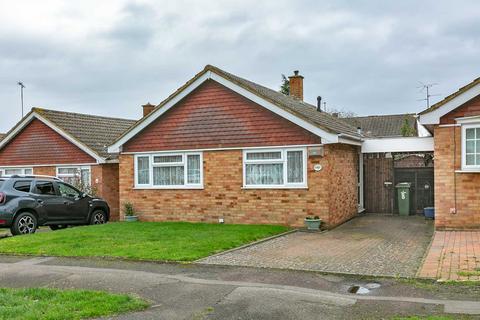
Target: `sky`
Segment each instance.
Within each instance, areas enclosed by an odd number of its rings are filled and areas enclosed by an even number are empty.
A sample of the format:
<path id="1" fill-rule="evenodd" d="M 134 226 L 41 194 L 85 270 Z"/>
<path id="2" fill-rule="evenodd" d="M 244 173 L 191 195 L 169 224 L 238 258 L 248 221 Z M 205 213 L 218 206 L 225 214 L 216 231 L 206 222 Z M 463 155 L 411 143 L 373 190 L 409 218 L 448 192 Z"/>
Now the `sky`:
<path id="1" fill-rule="evenodd" d="M 128 1 L 124 0 L 40 1 L 18 1 L 0 0 L 0 132 L 6 132 L 21 119 L 20 89 L 16 82 L 21 81 L 25 84 L 25 110 L 35 107 L 135 119 L 141 118 L 141 105 L 148 102 L 157 104 L 201 70 L 209 63 L 242 77 L 279 90 L 281 74 L 290 75 L 297 69 L 304 77 L 305 101 L 315 104 L 317 95 L 321 95 L 329 108 L 354 112 L 359 115 L 415 113 L 425 108 L 424 94 L 419 87 L 423 83 L 435 83 L 431 90 L 433 103 L 480 76 L 480 0 L 438 1 L 389 1 L 373 0 L 345 1 L 283 0 L 261 1 L 256 0 L 228 1 L 209 0 L 195 1 Z"/>

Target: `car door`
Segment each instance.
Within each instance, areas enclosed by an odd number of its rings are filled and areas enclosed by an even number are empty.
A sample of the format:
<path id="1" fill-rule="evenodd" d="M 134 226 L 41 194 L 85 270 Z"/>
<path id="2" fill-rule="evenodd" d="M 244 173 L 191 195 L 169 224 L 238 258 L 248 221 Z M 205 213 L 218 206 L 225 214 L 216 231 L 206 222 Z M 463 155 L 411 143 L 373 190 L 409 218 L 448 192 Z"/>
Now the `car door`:
<path id="1" fill-rule="evenodd" d="M 37 201 L 37 210 L 43 213 L 46 218 L 47 222 L 58 221 L 63 221 L 66 217 L 66 213 L 64 209 L 65 205 L 65 201 L 62 197 L 58 195 L 53 181 L 36 180 L 33 187 L 32 192 L 35 196 L 35 200 Z"/>
<path id="2" fill-rule="evenodd" d="M 88 197 L 85 197 L 82 192 L 67 184 L 62 182 L 56 182 L 57 187 L 59 195 L 61 196 L 65 203 L 66 219 L 72 221 L 85 221 L 87 218 L 89 210 L 89 205 L 90 205 Z"/>

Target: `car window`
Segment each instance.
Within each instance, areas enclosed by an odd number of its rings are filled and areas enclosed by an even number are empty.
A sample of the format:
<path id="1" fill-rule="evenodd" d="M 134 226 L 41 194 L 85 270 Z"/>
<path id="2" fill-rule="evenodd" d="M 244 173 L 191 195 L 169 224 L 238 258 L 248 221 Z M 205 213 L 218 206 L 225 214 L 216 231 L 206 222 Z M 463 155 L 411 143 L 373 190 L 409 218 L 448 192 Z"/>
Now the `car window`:
<path id="1" fill-rule="evenodd" d="M 63 197 L 77 198 L 80 197 L 80 193 L 76 190 L 70 186 L 59 182 L 58 185 L 60 195 Z"/>
<path id="2" fill-rule="evenodd" d="M 15 181 L 13 188 L 18 191 L 25 192 L 30 192 L 30 189 L 31 181 L 17 181 L 16 183 Z"/>
<path id="3" fill-rule="evenodd" d="M 5 181 L 6 180 L 0 180 L 0 189 L 2 187 Z"/>
<path id="4" fill-rule="evenodd" d="M 44 181 L 37 181 L 35 184 L 34 193 L 42 195 L 56 195 L 54 187 L 52 182 Z"/>

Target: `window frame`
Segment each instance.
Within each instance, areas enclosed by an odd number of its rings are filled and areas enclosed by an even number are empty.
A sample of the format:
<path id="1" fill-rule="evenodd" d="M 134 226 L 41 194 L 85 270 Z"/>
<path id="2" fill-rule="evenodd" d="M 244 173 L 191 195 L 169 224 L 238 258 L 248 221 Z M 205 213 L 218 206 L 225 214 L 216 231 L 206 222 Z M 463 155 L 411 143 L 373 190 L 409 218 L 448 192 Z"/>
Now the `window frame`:
<path id="1" fill-rule="evenodd" d="M 243 152 L 242 162 L 243 172 L 243 189 L 308 189 L 307 173 L 308 159 L 307 148 L 283 148 L 261 149 L 255 148 L 257 149 L 244 149 Z M 283 164 L 283 184 L 271 185 L 247 185 L 246 172 L 246 168 L 247 164 Z M 293 151 L 301 151 L 303 159 L 303 182 L 299 183 L 288 183 L 288 161 L 287 152 L 291 152 Z M 271 152 L 281 152 L 281 159 L 269 159 L 247 160 L 247 154 L 252 153 L 268 153 Z"/>
<path id="2" fill-rule="evenodd" d="M 135 154 L 134 157 L 134 189 L 197 189 L 204 189 L 203 174 L 203 152 L 170 152 L 166 153 L 162 152 L 161 153 Z M 154 185 L 153 172 L 153 168 L 158 167 L 172 167 L 175 166 L 184 166 L 184 184 L 180 185 Z M 200 166 L 200 181 L 198 184 L 188 183 L 188 176 L 187 157 L 190 155 L 194 155 L 199 156 Z M 138 184 L 138 159 L 143 157 L 147 157 L 149 159 L 148 163 L 149 177 L 149 184 Z M 182 162 L 155 163 L 153 162 L 155 156 L 182 156 Z"/>
<path id="3" fill-rule="evenodd" d="M 64 177 L 68 177 L 66 178 L 75 177 L 75 175 L 73 174 L 61 174 L 59 173 L 60 169 L 75 169 L 80 171 L 80 179 L 82 179 L 81 171 L 84 170 L 88 170 L 89 172 L 89 177 L 88 186 L 92 186 L 92 173 L 91 166 L 70 166 L 67 165 L 63 166 L 57 166 L 56 169 L 56 177 L 64 182 L 68 184 L 68 182 L 66 182 L 61 178 Z"/>
<path id="4" fill-rule="evenodd" d="M 29 175 L 33 175 L 33 168 L 31 167 L 0 167 L 0 176 L 7 177 L 12 176 L 10 175 L 6 175 L 5 172 L 7 170 L 22 170 L 22 173 L 19 175 L 23 175 L 25 176 Z M 28 174 L 25 173 L 26 170 L 30 170 L 32 172 Z"/>
<path id="5" fill-rule="evenodd" d="M 461 127 L 461 162 L 462 170 L 469 171 L 480 171 L 480 165 L 467 165 L 466 160 L 467 141 L 466 134 L 466 130 L 469 129 L 479 129 L 480 131 L 480 123 L 476 123 L 474 124 L 463 124 Z M 475 153 L 475 156 L 480 155 L 480 153 Z"/>

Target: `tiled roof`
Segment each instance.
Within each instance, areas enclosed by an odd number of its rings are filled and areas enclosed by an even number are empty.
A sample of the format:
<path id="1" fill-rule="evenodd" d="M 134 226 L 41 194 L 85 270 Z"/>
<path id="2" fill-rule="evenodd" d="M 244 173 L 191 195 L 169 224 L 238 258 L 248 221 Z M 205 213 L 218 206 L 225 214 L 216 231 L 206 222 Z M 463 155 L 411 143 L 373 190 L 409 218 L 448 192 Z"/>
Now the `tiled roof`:
<path id="1" fill-rule="evenodd" d="M 375 137 L 398 137 L 402 136 L 401 129 L 403 127 L 405 119 L 407 119 L 409 124 L 416 134 L 416 119 L 414 114 L 400 114 L 398 115 L 377 115 L 373 116 L 357 117 L 345 118 L 346 121 L 356 128 L 360 127 L 365 135 Z"/>
<path id="2" fill-rule="evenodd" d="M 250 81 L 237 76 L 210 65 L 206 65 L 205 70 L 214 72 L 237 84 L 246 89 L 301 118 L 304 120 L 313 124 L 320 128 L 332 133 L 340 134 L 344 134 L 359 138 L 361 137 L 357 132 L 356 128 L 340 118 L 335 117 L 325 112 L 319 112 L 315 106 L 292 97 Z"/>
<path id="3" fill-rule="evenodd" d="M 248 91 L 274 104 L 284 110 L 321 129 L 334 134 L 343 134 L 359 140 L 363 137 L 358 133 L 356 127 L 352 126 L 342 119 L 333 116 L 327 113 L 317 111 L 316 106 L 312 105 L 250 81 L 237 76 L 211 65 L 207 65 L 204 69 L 193 77 L 164 100 L 152 111 L 151 116 L 157 110 L 163 106 L 207 72 L 211 71 L 236 84 Z M 134 128 L 135 126 L 119 137 L 118 141 Z M 148 118 L 148 116 L 141 119 L 137 124 L 141 123 Z"/>
<path id="4" fill-rule="evenodd" d="M 132 120 L 91 115 L 50 110 L 39 108 L 32 108 L 32 111 L 47 119 L 75 139 L 89 148 L 101 157 L 106 158 L 111 158 L 111 155 L 107 153 L 106 148 L 111 144 L 136 122 L 136 120 Z"/>
<path id="5" fill-rule="evenodd" d="M 419 115 L 425 114 L 430 112 L 439 108 L 456 97 L 461 94 L 480 83 L 480 77 L 479 77 L 468 84 L 462 87 L 455 92 L 449 95 L 442 100 L 435 104 L 430 107 L 430 108 L 426 109 L 419 113 Z"/>

